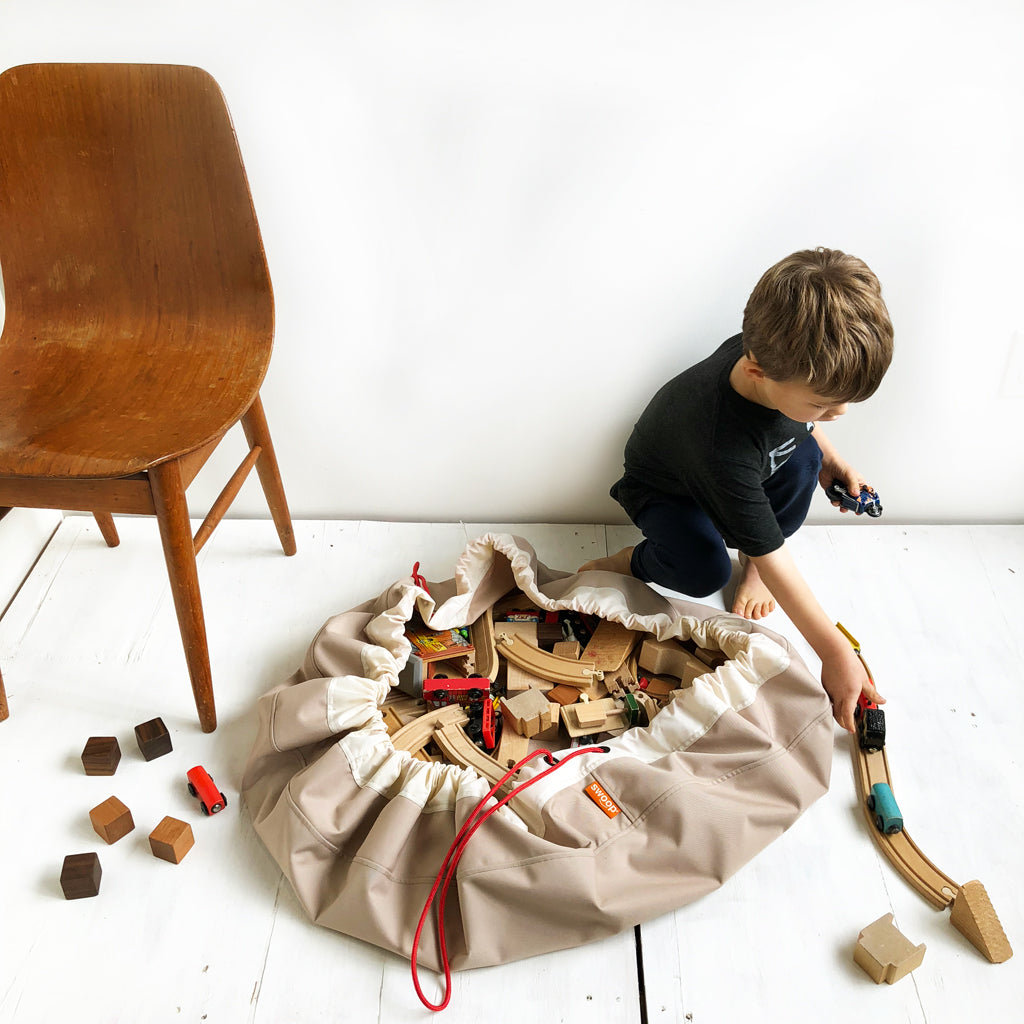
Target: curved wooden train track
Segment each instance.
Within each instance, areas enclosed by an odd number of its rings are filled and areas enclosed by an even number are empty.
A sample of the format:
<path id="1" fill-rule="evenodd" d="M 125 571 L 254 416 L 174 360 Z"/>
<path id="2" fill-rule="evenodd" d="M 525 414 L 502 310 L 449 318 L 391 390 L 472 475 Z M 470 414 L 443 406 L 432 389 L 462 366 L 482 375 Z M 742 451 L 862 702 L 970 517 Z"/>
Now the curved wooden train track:
<path id="1" fill-rule="evenodd" d="M 873 785 L 880 783 L 892 784 L 887 757 L 884 749 L 870 752 L 861 749 L 856 737 L 853 737 L 855 774 L 861 807 L 875 841 L 900 875 L 926 899 L 938 909 L 943 909 L 952 904 L 960 888 L 959 884 L 939 869 L 919 848 L 905 829 L 892 835 L 879 832 L 874 823 L 874 816 L 867 806 L 867 799 Z"/>
<path id="2" fill-rule="evenodd" d="M 977 880 L 960 885 L 944 873 L 922 852 L 905 829 L 893 834 L 882 833 L 876 826 L 873 813 L 867 805 L 867 798 L 874 784 L 887 783 L 895 794 L 885 748 L 869 751 L 861 748 L 858 738 L 855 734 L 852 738 L 854 769 L 860 803 L 871 834 L 882 852 L 901 876 L 929 902 L 939 910 L 952 906 L 950 922 L 992 963 L 1004 962 L 1012 956 L 1012 949 L 984 886 Z M 850 641 L 870 680 L 875 682 L 856 640 L 840 623 L 838 627 Z"/>

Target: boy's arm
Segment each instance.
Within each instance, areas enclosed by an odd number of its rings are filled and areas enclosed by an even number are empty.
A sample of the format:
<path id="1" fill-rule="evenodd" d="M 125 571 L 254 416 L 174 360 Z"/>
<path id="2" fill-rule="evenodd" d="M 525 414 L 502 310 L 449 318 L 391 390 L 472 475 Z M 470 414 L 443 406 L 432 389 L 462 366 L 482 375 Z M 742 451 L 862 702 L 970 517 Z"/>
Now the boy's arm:
<path id="1" fill-rule="evenodd" d="M 787 546 L 783 546 L 768 554 L 751 558 L 763 582 L 820 659 L 822 664 L 821 682 L 833 705 L 833 715 L 838 724 L 851 733 L 855 731 L 854 712 L 858 698 L 862 692 L 877 703 L 884 703 L 872 684 L 849 642 L 828 617 L 799 571 Z"/>
<path id="2" fill-rule="evenodd" d="M 822 465 L 819 477 L 819 482 L 823 488 L 829 487 L 835 479 L 840 479 L 850 494 L 855 495 L 860 494 L 861 488 L 866 485 L 873 494 L 874 490 L 866 481 L 838 452 L 819 424 L 815 424 L 813 436 L 822 452 Z M 845 513 L 847 510 L 834 501 L 831 503 Z"/>

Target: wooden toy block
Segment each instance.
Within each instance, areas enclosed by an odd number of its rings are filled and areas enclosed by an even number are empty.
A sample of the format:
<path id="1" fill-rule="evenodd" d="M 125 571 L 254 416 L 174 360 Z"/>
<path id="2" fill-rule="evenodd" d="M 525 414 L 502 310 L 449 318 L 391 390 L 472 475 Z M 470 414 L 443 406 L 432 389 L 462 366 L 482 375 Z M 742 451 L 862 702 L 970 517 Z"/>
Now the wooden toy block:
<path id="1" fill-rule="evenodd" d="M 568 706 L 562 709 L 563 726 L 570 737 L 574 738 L 621 728 L 626 724 L 626 716 L 621 704 L 615 698 L 605 698 Z"/>
<path id="2" fill-rule="evenodd" d="M 1013 955 L 1011 947 L 985 888 L 980 881 L 974 880 L 961 886 L 953 901 L 950 921 L 991 963 L 1003 963 Z"/>
<path id="3" fill-rule="evenodd" d="M 694 644 L 694 653 L 696 657 L 707 665 L 713 670 L 719 667 L 729 659 L 723 651 L 713 651 Z"/>
<path id="4" fill-rule="evenodd" d="M 564 637 L 561 623 L 557 621 L 545 621 L 537 624 L 537 645 L 547 651 L 551 651 L 554 645 L 563 641 Z"/>
<path id="5" fill-rule="evenodd" d="M 555 684 L 531 673 L 517 665 L 506 661 L 505 666 L 505 683 L 506 693 L 511 696 L 529 689 L 536 689 L 542 691 L 550 691 Z"/>
<path id="6" fill-rule="evenodd" d="M 513 696 L 502 698 L 500 702 L 500 709 L 506 725 L 524 737 L 534 737 L 551 726 L 551 706 L 545 694 L 536 689 L 529 689 Z"/>
<path id="7" fill-rule="evenodd" d="M 94 737 L 89 738 L 81 756 L 85 774 L 92 776 L 111 776 L 115 774 L 122 754 L 116 737 Z"/>
<path id="8" fill-rule="evenodd" d="M 389 735 L 394 735 L 403 725 L 403 721 L 393 706 L 385 706 L 381 708 L 382 718 L 386 729 Z"/>
<path id="9" fill-rule="evenodd" d="M 489 612 L 484 612 L 470 627 L 471 641 L 474 647 L 473 670 L 475 674 L 487 677 L 493 683 L 496 679 L 498 673 L 499 665 L 495 644 L 493 620 Z"/>
<path id="10" fill-rule="evenodd" d="M 603 672 L 613 672 L 621 667 L 639 640 L 641 634 L 615 621 L 604 619 L 599 622 L 590 640 L 580 656 L 580 660 Z"/>
<path id="11" fill-rule="evenodd" d="M 495 760 L 506 768 L 506 771 L 528 754 L 530 750 L 530 739 L 516 732 L 513 728 L 503 728 L 497 749 L 494 755 Z"/>
<path id="12" fill-rule="evenodd" d="M 180 862 L 195 844 L 190 824 L 166 815 L 149 836 L 149 840 L 152 852 L 155 857 L 176 864 Z"/>
<path id="13" fill-rule="evenodd" d="M 660 711 L 660 707 L 656 701 L 650 696 L 642 691 L 632 694 L 640 707 L 640 725 L 648 725 L 658 713 Z"/>
<path id="14" fill-rule="evenodd" d="M 77 855 L 69 855 L 63 860 L 60 882 L 65 898 L 69 900 L 98 896 L 102 874 L 102 870 L 97 853 L 91 852 Z"/>
<path id="15" fill-rule="evenodd" d="M 604 673 L 602 684 L 608 695 L 622 699 L 628 693 L 637 692 L 640 688 L 637 659 L 636 655 L 632 655 L 616 670 Z"/>
<path id="16" fill-rule="evenodd" d="M 880 918 L 860 932 L 854 952 L 854 960 L 872 979 L 877 984 L 886 983 L 893 984 L 921 965 L 926 948 L 924 944 L 915 946 L 893 925 L 893 914 L 889 913 Z"/>
<path id="17" fill-rule="evenodd" d="M 147 762 L 171 752 L 172 746 L 170 735 L 162 719 L 158 717 L 135 727 L 135 733 L 140 752 Z"/>
<path id="18" fill-rule="evenodd" d="M 575 703 L 579 701 L 581 697 L 581 691 L 575 687 L 564 685 L 560 685 L 554 687 L 547 691 L 546 695 L 548 700 L 562 706 Z"/>
<path id="19" fill-rule="evenodd" d="M 382 712 L 386 711 L 396 715 L 402 726 L 425 713 L 428 709 L 423 699 L 412 697 L 396 689 L 392 689 L 382 705 Z"/>
<path id="20" fill-rule="evenodd" d="M 648 685 L 640 687 L 644 692 L 658 700 L 668 700 L 673 691 L 679 689 L 679 680 L 674 677 L 651 675 L 646 677 Z"/>
<path id="21" fill-rule="evenodd" d="M 653 674 L 676 676 L 684 685 L 689 685 L 697 677 L 712 671 L 709 666 L 685 649 L 679 642 L 674 640 L 664 641 L 650 639 L 643 641 L 639 658 L 640 669 Z"/>
<path id="22" fill-rule="evenodd" d="M 582 650 L 581 643 L 577 640 L 563 640 L 553 645 L 552 653 L 557 656 L 579 660 Z"/>
<path id="23" fill-rule="evenodd" d="M 135 829 L 134 822 L 129 808 L 115 796 L 111 796 L 107 800 L 90 810 L 89 814 L 94 829 L 97 833 L 108 845 L 116 842 Z"/>
<path id="24" fill-rule="evenodd" d="M 553 702 L 549 702 L 546 722 L 542 719 L 540 731 L 532 738 L 544 742 L 552 742 L 558 739 L 561 725 L 561 705 Z"/>

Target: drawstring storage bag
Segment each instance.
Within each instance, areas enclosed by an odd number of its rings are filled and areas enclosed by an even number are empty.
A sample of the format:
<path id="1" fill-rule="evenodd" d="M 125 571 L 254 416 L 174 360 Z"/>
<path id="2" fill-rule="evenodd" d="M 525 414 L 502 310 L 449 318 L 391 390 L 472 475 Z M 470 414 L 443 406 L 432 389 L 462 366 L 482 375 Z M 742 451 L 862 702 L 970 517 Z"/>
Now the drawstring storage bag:
<path id="1" fill-rule="evenodd" d="M 526 541 L 508 534 L 487 534 L 468 545 L 450 580 L 429 585 L 419 576 L 398 581 L 377 598 L 327 621 L 313 640 L 300 670 L 258 702 L 258 731 L 241 786 L 255 828 L 314 922 L 411 958 L 414 944 L 422 967 L 458 970 L 498 964 L 604 938 L 698 899 L 715 889 L 787 828 L 828 789 L 833 734 L 829 703 L 824 691 L 785 639 L 746 620 L 696 604 L 665 598 L 635 579 L 605 572 L 571 574 L 546 568 Z M 436 631 L 468 626 L 516 587 L 540 610 L 569 610 L 622 624 L 661 640 L 676 638 L 724 655 L 724 662 L 676 694 L 646 726 L 634 726 L 585 750 L 559 751 L 527 763 L 515 776 L 516 796 L 490 814 L 461 847 L 446 889 L 443 956 L 436 926 L 420 927 L 421 914 L 457 837 L 493 785 L 471 768 L 417 758 L 393 746 L 381 711 L 411 653 L 404 631 L 416 614 Z"/>

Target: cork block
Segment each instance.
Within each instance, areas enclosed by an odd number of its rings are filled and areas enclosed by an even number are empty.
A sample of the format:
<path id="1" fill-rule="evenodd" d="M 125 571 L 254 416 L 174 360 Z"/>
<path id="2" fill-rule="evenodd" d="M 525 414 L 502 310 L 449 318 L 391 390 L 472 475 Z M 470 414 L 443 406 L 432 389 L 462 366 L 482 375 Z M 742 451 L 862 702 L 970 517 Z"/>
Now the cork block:
<path id="1" fill-rule="evenodd" d="M 111 796 L 107 800 L 90 810 L 89 814 L 94 829 L 97 833 L 108 845 L 116 842 L 132 831 L 135 825 L 129 808 L 115 796 Z"/>
<path id="2" fill-rule="evenodd" d="M 99 737 L 95 736 L 89 738 L 81 756 L 85 774 L 92 776 L 114 776 L 121 757 L 121 751 L 116 737 Z"/>
<path id="3" fill-rule="evenodd" d="M 152 852 L 155 857 L 176 864 L 181 861 L 194 845 L 194 838 L 190 824 L 168 816 L 158 824 L 149 837 Z"/>
<path id="4" fill-rule="evenodd" d="M 973 880 L 964 884 L 955 897 L 951 913 L 951 923 L 981 952 L 993 963 L 1002 963 L 1012 957 L 1012 948 L 985 888 L 979 880 Z"/>
<path id="5" fill-rule="evenodd" d="M 64 859 L 60 878 L 60 882 L 65 898 L 69 900 L 98 896 L 102 872 L 101 866 L 97 854 L 91 853 L 69 855 Z"/>
<path id="6" fill-rule="evenodd" d="M 921 965 L 926 948 L 924 944 L 916 946 L 893 925 L 893 915 L 888 913 L 861 931 L 854 952 L 854 961 L 878 984 L 884 983 L 893 984 Z"/>
<path id="7" fill-rule="evenodd" d="M 161 718 L 157 717 L 147 722 L 135 726 L 135 733 L 140 752 L 147 762 L 171 752 L 172 744 L 169 733 Z"/>

